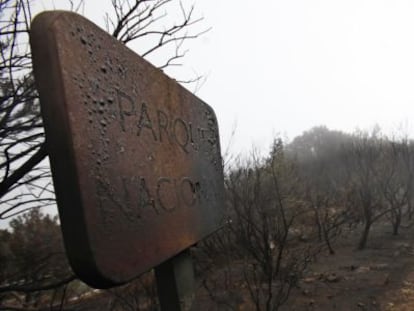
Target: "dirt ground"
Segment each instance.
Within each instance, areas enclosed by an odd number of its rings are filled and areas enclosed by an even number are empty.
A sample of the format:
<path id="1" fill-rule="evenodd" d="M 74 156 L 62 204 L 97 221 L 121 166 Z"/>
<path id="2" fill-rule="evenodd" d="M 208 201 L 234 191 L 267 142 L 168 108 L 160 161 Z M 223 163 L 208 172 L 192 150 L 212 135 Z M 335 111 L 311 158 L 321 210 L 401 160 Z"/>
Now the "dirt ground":
<path id="1" fill-rule="evenodd" d="M 299 284 L 299 288 L 292 290 L 289 301 L 279 310 L 286 311 L 329 311 L 333 310 L 348 311 L 362 311 L 366 310 L 379 311 L 414 311 L 414 225 L 410 228 L 402 228 L 399 236 L 392 236 L 390 232 L 390 226 L 385 224 L 375 226 L 370 235 L 367 248 L 361 252 L 354 249 L 359 236 L 358 230 L 343 236 L 335 245 L 336 255 L 319 255 L 316 262 L 311 263 Z M 192 309 L 199 311 L 215 311 L 230 310 L 249 311 L 255 309 L 245 301 L 242 292 L 237 292 L 232 299 L 232 309 L 223 304 L 213 306 L 205 291 L 200 285 L 201 290 Z M 96 307 L 73 309 L 76 310 L 96 310 Z M 239 300 L 240 304 L 236 308 L 233 304 Z"/>
<path id="2" fill-rule="evenodd" d="M 291 297 L 287 303 L 281 310 L 285 311 L 298 310 L 303 311 L 307 310 L 318 311 L 340 310 L 346 311 L 355 310 L 410 311 L 414 310 L 414 228 L 402 228 L 399 236 L 391 236 L 389 226 L 379 225 L 373 231 L 370 236 L 367 249 L 360 251 L 356 251 L 357 232 L 349 234 L 338 242 L 335 255 L 320 255 L 318 261 L 312 264 L 301 281 L 300 286 L 291 293 Z"/>

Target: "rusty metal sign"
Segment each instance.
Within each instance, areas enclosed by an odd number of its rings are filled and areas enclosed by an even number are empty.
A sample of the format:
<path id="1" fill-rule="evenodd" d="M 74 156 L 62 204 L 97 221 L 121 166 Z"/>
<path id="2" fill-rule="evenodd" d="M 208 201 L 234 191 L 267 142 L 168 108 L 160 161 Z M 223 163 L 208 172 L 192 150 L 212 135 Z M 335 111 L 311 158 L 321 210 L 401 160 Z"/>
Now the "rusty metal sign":
<path id="1" fill-rule="evenodd" d="M 91 22 L 74 13 L 55 11 L 39 14 L 32 23 L 31 38 L 35 77 L 39 92 L 53 177 L 64 239 L 69 259 L 74 270 L 85 283 L 101 288 L 125 283 L 199 241 L 221 226 L 224 196 L 223 177 L 217 122 L 214 112 L 210 107 Z"/>

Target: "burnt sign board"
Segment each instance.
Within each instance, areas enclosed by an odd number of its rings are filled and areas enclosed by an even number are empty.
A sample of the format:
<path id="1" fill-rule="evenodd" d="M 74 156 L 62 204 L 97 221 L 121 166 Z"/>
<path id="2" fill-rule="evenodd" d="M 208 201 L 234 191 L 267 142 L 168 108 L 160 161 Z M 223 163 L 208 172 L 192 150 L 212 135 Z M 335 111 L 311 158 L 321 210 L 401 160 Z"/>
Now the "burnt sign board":
<path id="1" fill-rule="evenodd" d="M 53 11 L 39 14 L 32 23 L 31 38 L 35 77 L 39 93 L 64 240 L 71 265 L 81 279 L 93 286 L 103 288 L 125 283 L 199 241 L 221 226 L 224 195 L 223 174 L 216 116 L 210 107 L 91 22 L 73 12 Z"/>

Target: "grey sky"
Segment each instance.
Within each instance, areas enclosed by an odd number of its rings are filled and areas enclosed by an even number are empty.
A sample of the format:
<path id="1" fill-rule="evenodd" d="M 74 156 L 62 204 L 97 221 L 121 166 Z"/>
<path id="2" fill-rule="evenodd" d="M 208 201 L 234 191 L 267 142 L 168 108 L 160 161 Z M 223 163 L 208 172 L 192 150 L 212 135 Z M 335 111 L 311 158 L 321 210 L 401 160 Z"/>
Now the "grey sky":
<path id="1" fill-rule="evenodd" d="M 197 95 L 213 107 L 218 117 L 222 140 L 222 149 L 226 147 L 233 128 L 237 124 L 232 151 L 236 152 L 249 150 L 253 145 L 267 151 L 274 136 L 278 133 L 292 138 L 313 126 L 324 124 L 333 129 L 352 131 L 357 128 L 368 129 L 378 124 L 388 133 L 397 131 L 401 126 L 412 136 L 412 121 L 414 114 L 414 2 L 398 0 L 351 0 L 345 1 L 323 0 L 292 0 L 220 1 L 198 0 L 195 4 L 197 15 L 205 17 L 203 25 L 207 27 L 212 26 L 212 30 L 199 39 L 188 43 L 189 53 L 185 61 L 185 66 L 173 74 L 184 78 L 196 72 L 208 78 Z M 85 15 L 102 26 L 103 1 L 87 0 Z M 193 3 L 186 0 L 183 4 Z"/>

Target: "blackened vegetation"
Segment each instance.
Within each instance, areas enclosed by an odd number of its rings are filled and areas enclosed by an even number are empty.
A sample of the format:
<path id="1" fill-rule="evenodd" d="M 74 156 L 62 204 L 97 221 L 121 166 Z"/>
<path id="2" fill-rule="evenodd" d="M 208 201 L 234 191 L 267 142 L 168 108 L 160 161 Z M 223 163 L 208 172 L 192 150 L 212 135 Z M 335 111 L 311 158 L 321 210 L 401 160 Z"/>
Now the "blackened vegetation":
<path id="1" fill-rule="evenodd" d="M 355 241 L 355 249 L 370 247 L 369 234 L 372 227 L 380 221 L 383 228 L 389 222 L 389 233 L 398 235 L 399 227 L 412 224 L 413 209 L 412 182 L 414 159 L 414 144 L 406 138 L 392 139 L 386 137 L 379 132 L 346 134 L 321 127 L 314 128 L 286 144 L 281 139 L 276 139 L 269 155 L 263 157 L 253 153 L 243 160 L 232 161 L 225 173 L 227 225 L 193 249 L 197 267 L 197 276 L 202 287 L 198 289 L 195 302 L 196 310 L 236 310 L 243 307 L 249 310 L 278 310 L 291 297 L 293 288 L 299 286 L 303 274 L 316 258 L 322 254 L 335 254 L 337 237 L 352 232 L 359 234 L 359 239 Z M 53 283 L 53 274 L 49 274 L 43 286 L 56 285 L 53 290 L 38 291 L 27 300 L 26 305 L 37 303 L 39 307 L 52 300 L 55 305 L 63 301 L 64 308 L 80 310 L 108 306 L 113 310 L 156 310 L 158 305 L 153 276 L 151 271 L 127 285 L 111 290 L 95 292 L 77 281 L 69 280 L 70 284 Z M 126 217 L 135 221 L 141 217 L 140 211 L 146 208 L 152 214 L 173 212 L 176 205 L 166 206 L 163 202 L 164 191 L 169 192 L 184 208 L 191 208 L 193 201 L 202 199 L 202 188 L 197 189 L 197 183 L 184 177 L 174 179 L 161 176 L 153 186 L 140 177 L 133 181 L 142 198 L 140 208 L 128 209 L 119 205 Z M 7 276 L 7 284 L 3 283 L 0 304 L 15 303 L 15 292 L 19 298 L 28 291 L 26 287 L 19 288 L 19 281 L 13 281 L 5 269 L 2 274 Z M 3 232 L 1 240 L 4 267 L 11 267 L 10 254 L 8 241 L 14 241 L 15 231 Z M 102 200 L 111 200 L 106 188 L 102 187 Z M 45 249 L 43 256 L 49 256 L 51 250 Z M 27 219 L 27 227 L 32 222 Z M 45 229 L 54 227 L 49 224 Z"/>
<path id="2" fill-rule="evenodd" d="M 231 162 L 225 177 L 228 225 L 193 249 L 198 265 L 198 277 L 203 285 L 195 299 L 200 309 L 235 310 L 242 307 L 252 310 L 277 310 L 289 297 L 292 288 L 298 285 L 303 272 L 322 251 L 335 255 L 336 237 L 355 230 L 360 234 L 354 248 L 363 249 L 369 246 L 369 233 L 377 222 L 389 223 L 390 233 L 397 236 L 402 225 L 411 225 L 414 212 L 413 195 L 414 144 L 406 137 L 386 137 L 377 131 L 370 133 L 358 132 L 351 135 L 318 127 L 306 132 L 289 143 L 276 139 L 270 154 L 264 157 L 252 153 L 247 159 Z M 56 220 L 34 211 L 13 221 L 8 230 L 0 230 L 0 309 L 25 310 L 157 310 L 156 292 L 151 272 L 120 288 L 96 292 L 76 280 L 66 262 Z M 40 117 L 37 94 L 31 72 L 31 55 L 23 44 L 29 30 L 30 6 L 28 1 L 7 1 L 0 1 L 1 30 L 0 59 L 0 143 L 2 177 L 0 185 L 0 218 L 4 219 L 24 209 L 54 204 L 49 168 L 41 166 L 46 153 L 43 143 L 43 127 Z M 173 116 L 162 110 L 151 111 L 147 103 L 133 103 L 118 89 L 104 101 L 96 99 L 92 101 L 97 116 L 110 106 L 119 108 L 119 126 L 123 129 L 124 122 L 135 122 L 134 135 L 147 135 L 156 142 L 172 144 L 185 154 L 189 150 L 197 152 L 198 140 L 210 139 L 212 145 L 217 137 L 207 130 L 198 128 L 181 116 Z M 204 196 L 209 181 L 197 181 L 185 176 L 159 176 L 154 184 L 149 184 L 145 176 L 139 176 L 133 180 L 122 180 L 125 200 L 134 195 L 140 198 L 134 208 L 119 204 L 105 184 L 99 184 L 97 189 L 102 200 L 109 200 L 122 211 L 124 217 L 134 221 L 143 217 L 143 209 L 153 214 L 173 212 L 179 204 L 189 208 Z M 116 38 L 126 43 L 142 36 L 139 29 L 128 31 L 131 20 L 150 21 L 152 14 L 170 0 L 137 1 L 124 8 L 119 1 L 113 1 L 116 16 L 115 20 L 108 19 L 108 26 Z M 191 25 L 192 9 L 187 15 L 184 10 L 184 22 L 175 26 L 164 28 L 154 49 L 162 47 L 177 31 Z M 109 74 L 110 64 L 101 64 L 100 71 L 105 75 Z M 179 53 L 166 61 L 166 65 L 182 57 Z M 173 197 L 173 205 L 166 204 L 165 197 Z M 108 125 L 107 120 L 98 119 L 102 128 Z M 82 37 L 81 44 L 88 46 L 89 38 Z M 87 81 L 95 87 L 99 87 L 99 81 Z M 144 8 L 141 14 L 133 14 L 135 9 Z M 184 35 L 175 37 L 179 42 L 185 39 Z M 126 68 L 116 68 L 122 76 Z"/>
<path id="3" fill-rule="evenodd" d="M 351 135 L 317 126 L 285 145 L 281 139 L 276 139 L 269 155 L 262 158 L 253 152 L 247 159 L 233 162 L 226 175 L 228 225 L 197 248 L 199 267 L 199 277 L 203 280 L 204 292 L 217 307 L 226 310 L 236 310 L 242 307 L 251 310 L 276 310 L 287 301 L 293 287 L 299 286 L 302 275 L 321 253 L 335 255 L 336 241 L 341 235 L 356 232 L 359 238 L 355 243 L 355 250 L 362 250 L 369 246 L 369 235 L 372 227 L 379 223 L 383 226 L 389 223 L 390 234 L 397 235 L 402 224 L 411 226 L 413 211 L 413 188 L 414 143 L 405 137 L 391 138 L 385 136 L 378 130 L 371 132 L 356 132 Z"/>

